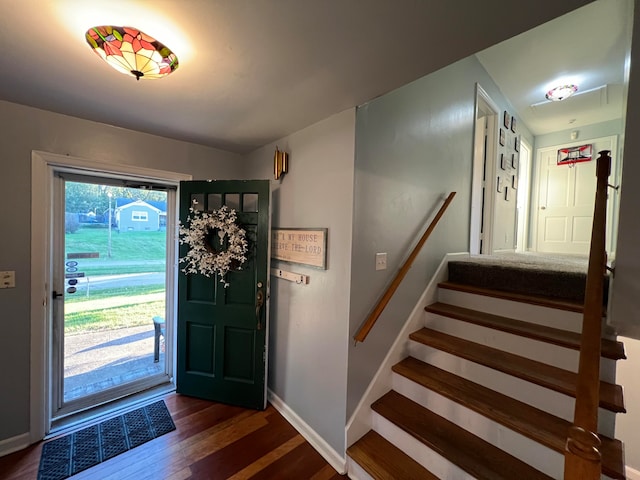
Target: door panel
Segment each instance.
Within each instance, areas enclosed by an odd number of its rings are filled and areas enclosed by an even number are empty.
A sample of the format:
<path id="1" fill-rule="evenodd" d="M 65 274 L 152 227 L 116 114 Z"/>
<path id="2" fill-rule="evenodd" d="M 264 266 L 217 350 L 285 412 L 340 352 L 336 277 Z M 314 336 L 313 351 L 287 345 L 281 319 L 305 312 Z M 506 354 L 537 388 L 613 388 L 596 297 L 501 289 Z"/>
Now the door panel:
<path id="1" fill-rule="evenodd" d="M 539 153 L 540 167 L 540 182 L 539 187 L 537 232 L 538 237 L 537 248 L 540 252 L 588 255 L 589 250 L 595 197 L 596 179 L 596 154 L 591 161 L 577 163 L 572 166 L 566 165 L 557 165 L 557 148 L 547 148 Z M 608 138 L 593 142 L 593 151 L 611 150 L 613 142 Z"/>
<path id="2" fill-rule="evenodd" d="M 230 271 L 226 278 L 229 285 L 225 288 L 218 277 L 208 277 L 198 274 L 179 274 L 178 312 L 177 391 L 184 394 L 262 410 L 266 405 L 266 382 L 267 308 L 266 302 L 268 273 L 269 209 L 269 180 L 254 181 L 201 181 L 181 183 L 180 218 L 182 224 L 186 224 L 190 206 L 205 211 L 213 211 L 225 205 L 236 210 L 238 223 L 245 229 L 248 246 L 247 260 L 239 269 Z M 188 246 L 181 244 L 180 257 L 186 255 Z M 257 299 L 260 294 L 265 304 L 260 308 Z M 225 245 L 213 245 L 218 250 Z"/>

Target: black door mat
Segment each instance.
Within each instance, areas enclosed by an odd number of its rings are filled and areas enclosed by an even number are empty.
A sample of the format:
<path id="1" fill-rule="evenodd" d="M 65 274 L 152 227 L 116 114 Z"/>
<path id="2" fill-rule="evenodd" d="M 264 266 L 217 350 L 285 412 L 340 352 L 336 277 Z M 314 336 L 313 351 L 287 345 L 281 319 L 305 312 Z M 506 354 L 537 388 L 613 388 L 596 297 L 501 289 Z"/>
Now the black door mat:
<path id="1" fill-rule="evenodd" d="M 48 441 L 43 446 L 37 480 L 62 480 L 169 432 L 176 428 L 164 401 L 160 400 L 154 403 L 67 435 Z"/>

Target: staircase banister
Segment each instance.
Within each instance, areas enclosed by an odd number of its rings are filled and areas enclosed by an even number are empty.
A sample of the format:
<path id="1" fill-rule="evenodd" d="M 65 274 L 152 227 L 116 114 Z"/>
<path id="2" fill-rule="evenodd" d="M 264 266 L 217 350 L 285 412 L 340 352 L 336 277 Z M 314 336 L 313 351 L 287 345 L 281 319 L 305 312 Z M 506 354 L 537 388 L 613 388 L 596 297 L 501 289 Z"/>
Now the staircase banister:
<path id="1" fill-rule="evenodd" d="M 355 342 L 363 342 L 384 310 L 413 264 L 416 257 L 417 257 L 426 241 L 433 231 L 455 196 L 457 192 L 451 192 L 447 197 L 409 256 L 383 294 L 371 312 L 354 337 Z"/>
<path id="2" fill-rule="evenodd" d="M 596 480 L 601 478 L 601 466 L 600 441 L 597 435 L 598 418 L 603 297 L 606 268 L 606 215 L 608 179 L 611 167 L 611 158 L 608 150 L 600 151 L 597 161 L 597 183 L 588 270 L 587 275 L 579 365 L 573 427 L 569 430 L 565 451 L 565 459 L 564 480 Z"/>

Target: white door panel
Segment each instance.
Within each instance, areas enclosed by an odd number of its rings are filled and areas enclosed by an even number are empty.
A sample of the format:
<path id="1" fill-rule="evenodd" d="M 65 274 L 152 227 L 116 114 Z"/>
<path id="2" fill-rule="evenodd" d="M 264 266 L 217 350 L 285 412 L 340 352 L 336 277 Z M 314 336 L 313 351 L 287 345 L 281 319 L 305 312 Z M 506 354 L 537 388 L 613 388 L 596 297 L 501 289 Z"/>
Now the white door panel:
<path id="1" fill-rule="evenodd" d="M 607 137 L 593 141 L 593 159 L 588 162 L 582 162 L 571 165 L 557 165 L 557 152 L 559 147 L 551 147 L 538 150 L 539 173 L 537 223 L 537 250 L 541 252 L 575 254 L 587 255 L 589 251 L 596 185 L 596 161 L 599 151 L 610 150 L 615 154 L 615 137 Z"/>

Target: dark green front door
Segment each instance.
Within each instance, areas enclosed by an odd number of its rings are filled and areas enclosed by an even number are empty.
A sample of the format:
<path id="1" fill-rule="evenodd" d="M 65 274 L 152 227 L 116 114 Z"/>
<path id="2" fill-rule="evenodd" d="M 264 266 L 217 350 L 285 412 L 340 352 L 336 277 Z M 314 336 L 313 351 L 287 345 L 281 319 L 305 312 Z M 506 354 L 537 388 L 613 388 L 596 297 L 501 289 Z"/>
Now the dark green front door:
<path id="1" fill-rule="evenodd" d="M 234 181 L 202 181 L 180 182 L 180 222 L 186 226 L 190 206 L 210 213 L 224 205 L 237 211 L 237 222 L 245 229 L 248 243 L 247 259 L 239 270 L 230 271 L 226 276 L 227 288 L 217 276 L 207 277 L 201 274 L 185 274 L 182 270 L 185 264 L 180 264 L 178 291 L 177 360 L 177 392 L 183 394 L 262 410 L 266 405 L 266 304 L 268 272 L 269 206 L 269 180 Z M 188 250 L 188 245 L 180 245 L 180 258 L 184 257 Z M 217 237 L 213 235 L 208 241 L 216 243 Z M 217 250 L 226 245 L 216 245 Z"/>

